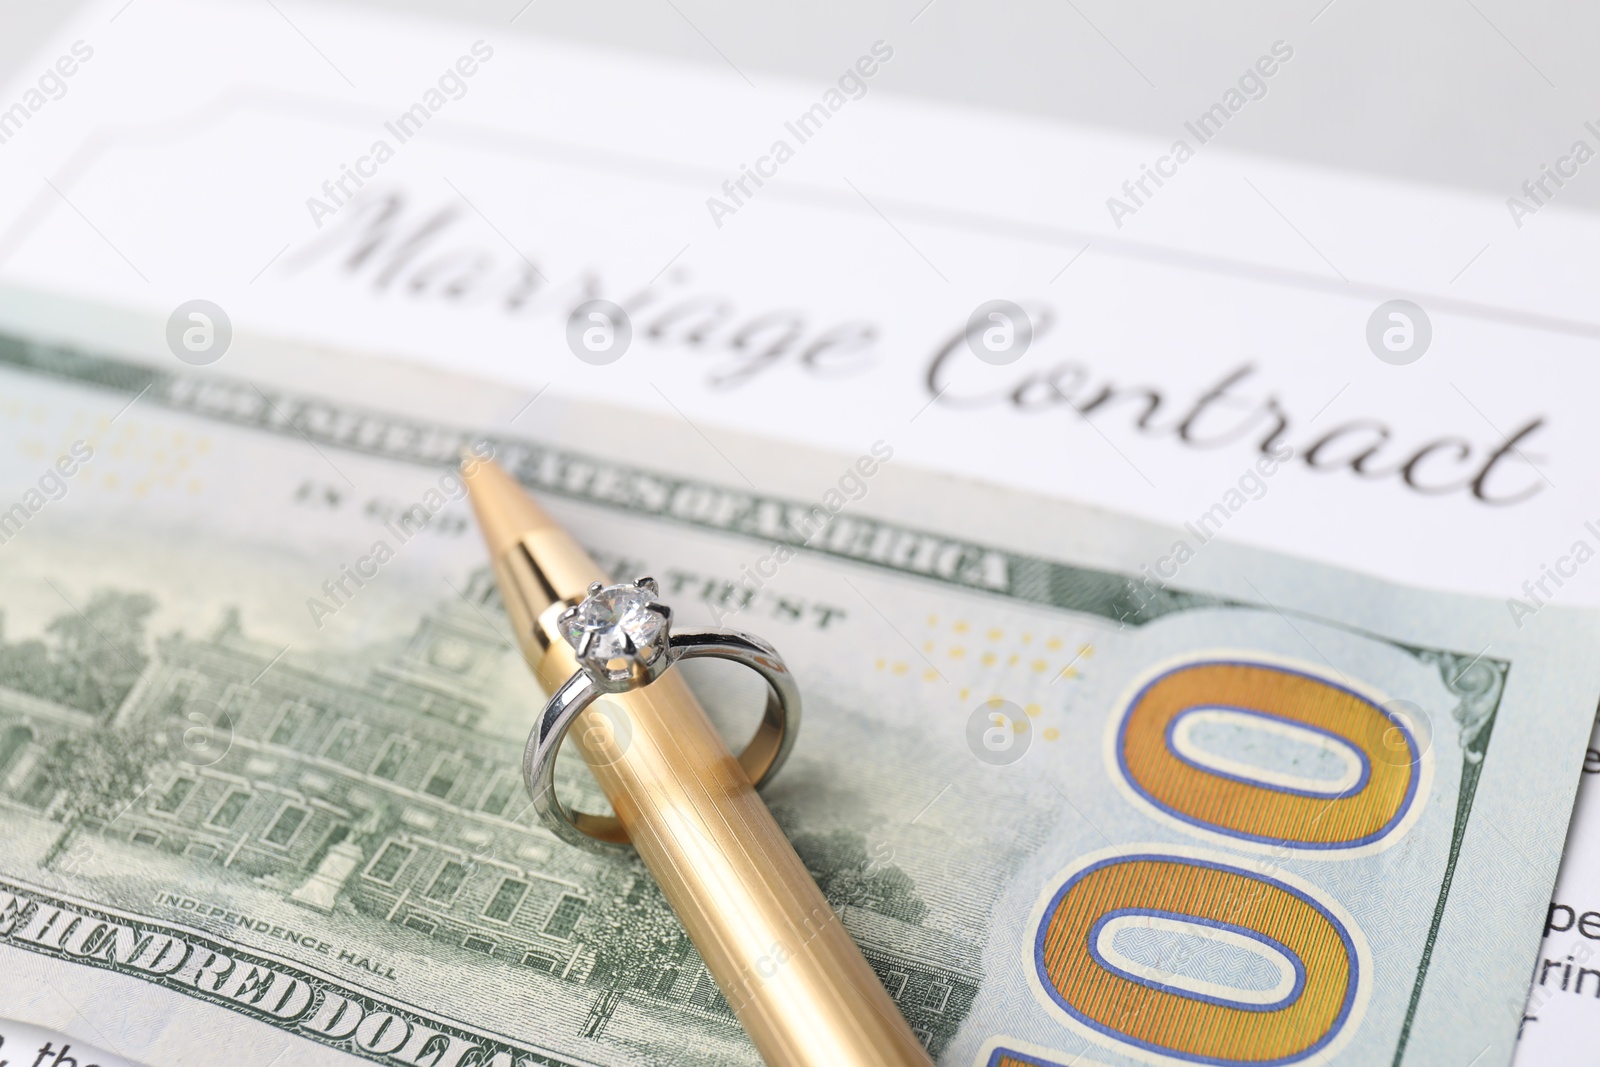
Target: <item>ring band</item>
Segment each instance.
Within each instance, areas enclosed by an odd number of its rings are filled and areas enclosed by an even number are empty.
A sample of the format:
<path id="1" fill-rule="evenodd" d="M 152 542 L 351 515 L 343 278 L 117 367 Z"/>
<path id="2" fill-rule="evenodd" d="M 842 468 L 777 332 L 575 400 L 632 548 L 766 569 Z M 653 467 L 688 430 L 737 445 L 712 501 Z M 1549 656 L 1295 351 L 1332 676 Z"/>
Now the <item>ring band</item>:
<path id="1" fill-rule="evenodd" d="M 799 724 L 800 698 L 794 678 L 775 649 L 758 637 L 734 630 L 707 630 L 669 633 L 661 670 L 682 659 L 723 658 L 751 668 L 763 677 L 770 690 L 760 726 L 737 760 L 758 790 L 778 772 L 791 751 Z M 545 827 L 563 841 L 586 848 L 608 850 L 630 847 L 628 836 L 617 817 L 568 810 L 555 796 L 555 758 L 568 731 L 581 713 L 602 696 L 649 685 L 647 680 L 620 690 L 613 684 L 603 686 L 581 668 L 550 698 L 525 748 L 524 779 L 536 810 Z"/>

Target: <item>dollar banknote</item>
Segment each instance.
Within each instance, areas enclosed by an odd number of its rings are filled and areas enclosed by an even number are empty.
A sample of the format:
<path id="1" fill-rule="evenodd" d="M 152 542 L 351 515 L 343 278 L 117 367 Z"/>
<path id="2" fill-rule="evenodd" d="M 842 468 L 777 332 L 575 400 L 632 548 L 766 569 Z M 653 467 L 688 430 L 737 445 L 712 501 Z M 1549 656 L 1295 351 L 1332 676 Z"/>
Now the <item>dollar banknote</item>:
<path id="1" fill-rule="evenodd" d="M 494 454 L 620 578 L 655 575 L 681 626 L 736 626 L 776 644 L 801 682 L 805 719 L 792 760 L 765 795 L 800 855 L 935 1061 L 965 1067 L 1178 1064 L 1490 1065 L 1510 1062 L 1600 686 L 1592 615 L 1550 607 L 1515 625 L 1501 605 L 1410 589 L 1227 542 L 1221 524 L 1268 491 L 1279 455 L 1265 454 L 1216 489 L 1217 507 L 1181 530 L 909 469 L 895 454 L 903 419 L 847 455 L 810 454 L 674 419 L 521 394 L 432 371 L 245 337 L 210 367 L 174 361 L 157 324 L 9 293 L 0 300 L 0 1014 L 144 1064 L 392 1063 L 428 1067 L 758 1063 L 756 1053 L 639 861 L 569 848 L 535 822 L 517 766 L 542 696 L 518 657 L 453 465 L 464 446 Z M 693 678 L 735 745 L 753 720 L 756 682 L 731 668 Z M 580 764 L 559 786 L 571 806 L 604 808 Z"/>

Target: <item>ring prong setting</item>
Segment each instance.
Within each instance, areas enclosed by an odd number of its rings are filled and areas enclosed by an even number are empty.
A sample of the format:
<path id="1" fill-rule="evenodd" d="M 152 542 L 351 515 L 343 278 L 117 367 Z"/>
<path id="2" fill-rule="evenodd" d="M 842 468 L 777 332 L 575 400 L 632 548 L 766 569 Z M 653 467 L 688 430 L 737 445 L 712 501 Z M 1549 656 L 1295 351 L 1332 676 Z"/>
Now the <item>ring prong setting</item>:
<path id="1" fill-rule="evenodd" d="M 660 586 L 651 578 L 642 578 L 635 582 L 608 586 L 592 583 L 585 599 L 559 615 L 557 629 L 574 650 L 580 666 L 600 690 L 607 692 L 624 692 L 654 680 L 669 666 L 671 611 L 656 600 Z"/>

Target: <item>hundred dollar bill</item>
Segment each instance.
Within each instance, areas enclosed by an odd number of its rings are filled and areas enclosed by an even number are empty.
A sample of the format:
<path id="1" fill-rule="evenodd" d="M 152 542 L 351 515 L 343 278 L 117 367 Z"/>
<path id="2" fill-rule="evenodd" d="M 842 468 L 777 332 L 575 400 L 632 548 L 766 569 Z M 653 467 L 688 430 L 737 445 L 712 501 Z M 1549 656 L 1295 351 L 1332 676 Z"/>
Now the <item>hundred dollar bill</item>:
<path id="1" fill-rule="evenodd" d="M 890 420 L 853 455 L 816 455 L 669 419 L 518 394 L 445 374 L 240 336 L 220 363 L 189 367 L 166 352 L 160 323 L 0 294 L 0 1012 L 144 1064 L 394 1063 L 425 1067 L 757 1063 L 755 1053 L 640 863 L 566 848 L 533 821 L 517 768 L 541 696 L 518 660 L 452 465 L 464 446 L 490 453 L 535 491 L 620 579 L 653 574 L 684 623 L 744 627 L 778 645 L 802 683 L 806 717 L 792 761 L 766 795 L 809 868 L 935 1060 L 948 1065 L 1321 1064 L 1486 1065 L 1510 1062 L 1600 684 L 1594 616 L 1550 607 L 1514 626 L 1501 605 L 1409 589 L 1219 540 L 1226 516 L 1267 496 L 1277 457 L 1265 455 L 1218 491 L 1209 515 L 1181 531 L 906 468 L 894 446 L 911 429 Z M 695 677 L 735 743 L 754 713 L 753 680 L 734 669 Z M 579 767 L 559 787 L 575 807 L 605 803 Z"/>

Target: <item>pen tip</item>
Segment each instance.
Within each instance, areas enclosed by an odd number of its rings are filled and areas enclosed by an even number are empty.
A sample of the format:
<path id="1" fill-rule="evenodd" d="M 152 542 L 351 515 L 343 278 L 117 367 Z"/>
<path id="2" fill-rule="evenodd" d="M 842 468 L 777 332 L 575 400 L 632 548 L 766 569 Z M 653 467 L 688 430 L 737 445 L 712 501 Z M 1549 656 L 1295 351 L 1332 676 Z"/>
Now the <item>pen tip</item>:
<path id="1" fill-rule="evenodd" d="M 497 464 L 474 455 L 464 454 L 461 468 L 476 518 L 492 559 L 496 558 L 533 530 L 555 525 L 554 520 L 538 506 L 522 486 Z"/>

